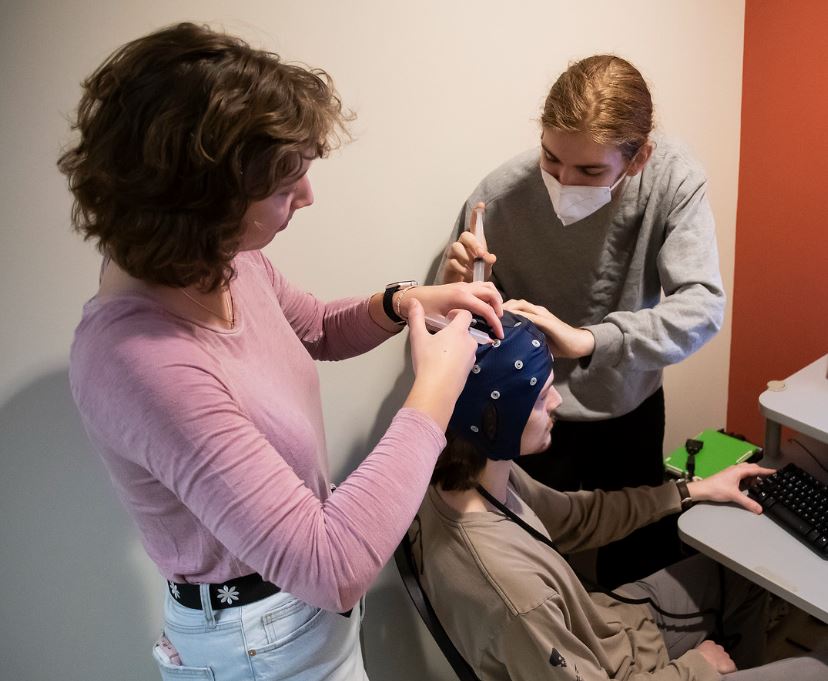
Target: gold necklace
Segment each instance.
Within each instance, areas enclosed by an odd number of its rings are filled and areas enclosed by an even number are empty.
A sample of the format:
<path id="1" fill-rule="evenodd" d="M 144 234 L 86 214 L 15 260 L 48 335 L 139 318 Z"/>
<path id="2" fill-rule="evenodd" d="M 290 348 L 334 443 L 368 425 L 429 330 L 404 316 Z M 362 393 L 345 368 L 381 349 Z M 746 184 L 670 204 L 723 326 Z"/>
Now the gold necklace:
<path id="1" fill-rule="evenodd" d="M 178 289 L 184 296 L 203 309 L 213 315 L 230 325 L 233 329 L 235 325 L 235 307 L 232 292 L 228 286 L 227 292 L 228 291 L 230 297 L 231 317 L 229 319 L 222 314 L 220 314 L 202 303 L 192 296 L 183 288 Z"/>

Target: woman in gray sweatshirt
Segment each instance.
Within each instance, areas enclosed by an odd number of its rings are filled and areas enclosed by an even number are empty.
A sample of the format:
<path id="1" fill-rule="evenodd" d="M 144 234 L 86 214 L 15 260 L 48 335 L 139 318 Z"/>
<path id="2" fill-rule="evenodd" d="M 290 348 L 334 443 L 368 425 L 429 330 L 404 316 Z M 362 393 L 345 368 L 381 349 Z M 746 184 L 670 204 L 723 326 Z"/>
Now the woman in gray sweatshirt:
<path id="1" fill-rule="evenodd" d="M 527 316 L 546 332 L 556 357 L 555 386 L 564 399 L 551 449 L 520 464 L 536 479 L 561 490 L 612 489 L 643 484 L 658 485 L 663 478 L 664 397 L 662 387 L 663 367 L 683 360 L 712 338 L 722 324 L 725 299 L 719 268 L 714 224 L 703 170 L 679 144 L 653 134 L 652 99 L 639 70 L 620 57 L 599 55 L 574 63 L 553 85 L 543 107 L 541 145 L 516 156 L 489 174 L 472 193 L 461 210 L 437 276 L 442 282 L 471 280 L 473 260 L 482 257 L 491 268 L 491 279 L 509 302 L 507 308 Z M 598 552 L 598 578 L 606 587 L 644 576 L 679 557 L 674 521 L 666 519 Z M 479 243 L 467 230 L 474 206 L 485 203 L 485 243 Z"/>

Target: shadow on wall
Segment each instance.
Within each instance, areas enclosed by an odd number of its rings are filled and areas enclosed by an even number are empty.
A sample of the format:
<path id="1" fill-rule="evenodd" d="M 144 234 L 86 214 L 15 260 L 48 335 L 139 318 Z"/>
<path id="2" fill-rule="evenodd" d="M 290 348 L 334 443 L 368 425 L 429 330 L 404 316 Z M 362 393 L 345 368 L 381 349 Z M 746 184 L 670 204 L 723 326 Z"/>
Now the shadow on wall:
<path id="1" fill-rule="evenodd" d="M 7 616 L 0 647 L 4 678 L 20 681 L 40 681 L 51 678 L 66 681 L 144 681 L 159 677 L 149 650 L 161 627 L 163 582 L 143 550 L 134 527 L 116 497 L 103 465 L 89 444 L 70 394 L 67 371 L 60 371 L 41 377 L 0 406 L 0 449 L 4 469 L 0 485 L 2 516 L 0 570 L 3 580 L 3 610 Z"/>

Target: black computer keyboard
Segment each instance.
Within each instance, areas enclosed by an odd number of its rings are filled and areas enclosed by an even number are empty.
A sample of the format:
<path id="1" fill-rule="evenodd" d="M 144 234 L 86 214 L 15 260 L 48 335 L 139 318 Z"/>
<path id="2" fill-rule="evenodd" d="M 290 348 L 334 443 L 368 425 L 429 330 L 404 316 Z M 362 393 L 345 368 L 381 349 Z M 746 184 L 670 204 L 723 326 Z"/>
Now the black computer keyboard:
<path id="1" fill-rule="evenodd" d="M 811 548 L 823 559 L 828 559 L 828 487 L 808 473 L 794 464 L 788 464 L 771 475 L 757 479 L 748 489 L 748 496 L 761 504 L 766 515 L 774 520 L 795 537 Z"/>

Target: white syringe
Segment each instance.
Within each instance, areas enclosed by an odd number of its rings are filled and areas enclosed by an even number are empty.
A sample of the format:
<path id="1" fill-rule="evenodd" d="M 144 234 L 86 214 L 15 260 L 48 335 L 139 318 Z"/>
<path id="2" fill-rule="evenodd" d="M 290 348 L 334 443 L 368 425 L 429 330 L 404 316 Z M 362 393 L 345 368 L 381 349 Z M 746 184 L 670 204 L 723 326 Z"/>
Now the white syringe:
<path id="1" fill-rule="evenodd" d="M 446 327 L 450 322 L 444 316 L 426 315 L 425 318 L 425 322 L 428 329 L 436 332 Z M 476 340 L 478 344 L 487 344 L 492 342 L 490 336 L 481 330 L 470 327 L 468 330 L 469 334 Z"/>
<path id="2" fill-rule="evenodd" d="M 485 243 L 483 219 L 483 215 L 485 210 L 485 204 L 479 202 L 473 210 L 471 221 L 471 233 L 481 246 Z M 480 258 L 475 258 L 473 265 L 473 282 L 481 282 L 485 280 L 485 262 Z"/>

